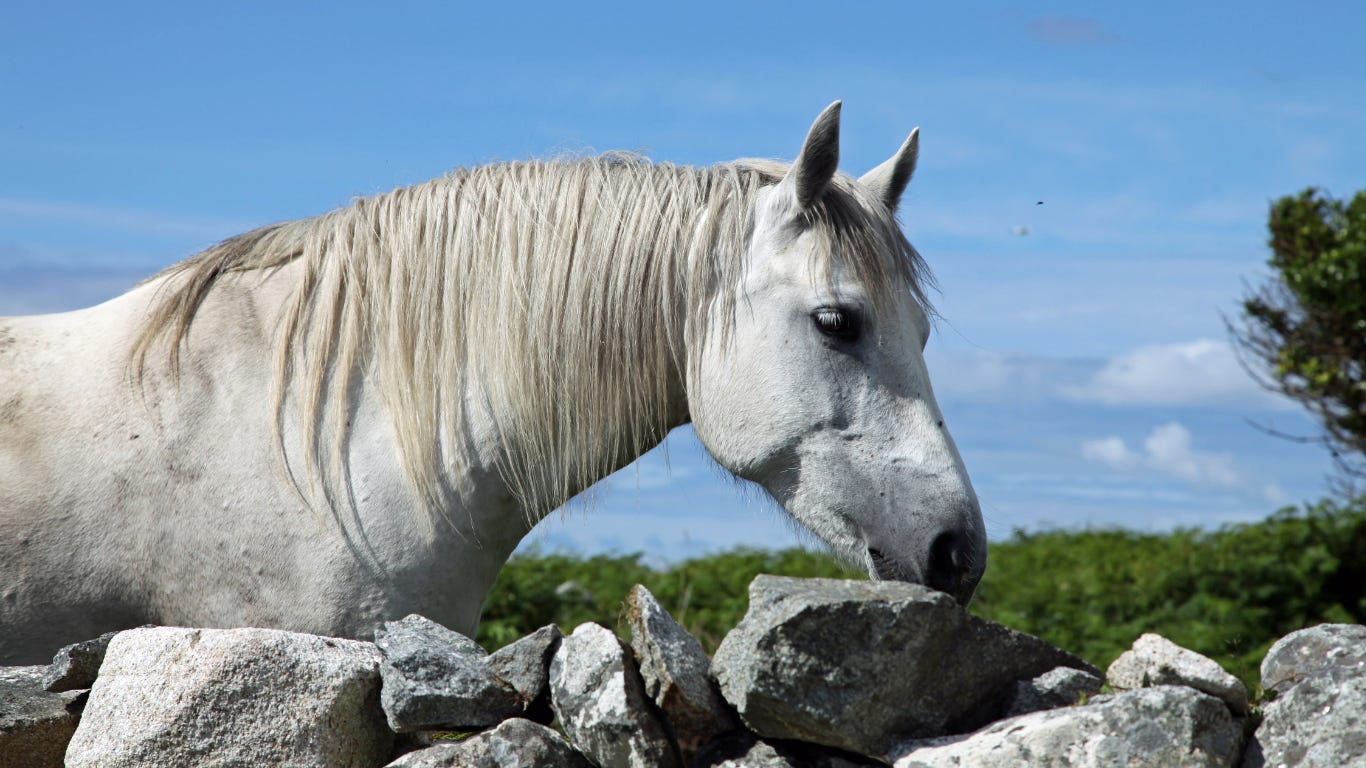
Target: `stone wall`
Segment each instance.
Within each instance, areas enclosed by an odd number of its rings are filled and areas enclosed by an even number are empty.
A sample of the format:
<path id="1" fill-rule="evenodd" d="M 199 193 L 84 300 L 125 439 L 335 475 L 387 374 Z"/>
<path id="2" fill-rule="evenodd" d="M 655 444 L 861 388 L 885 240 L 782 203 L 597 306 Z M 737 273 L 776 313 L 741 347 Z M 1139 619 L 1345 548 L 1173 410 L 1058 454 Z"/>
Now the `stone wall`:
<path id="1" fill-rule="evenodd" d="M 260 629 L 139 628 L 63 649 L 52 666 L 0 669 L 0 766 L 642 766 L 1140 766 L 1340 766 L 1366 763 L 1366 626 L 1324 625 L 1292 634 L 1273 646 L 1262 667 L 1263 687 L 1272 701 L 1251 702 L 1241 683 L 1211 660 L 1154 635 L 1144 635 L 1105 672 L 1041 640 L 971 616 L 945 595 L 909 584 L 759 576 L 750 586 L 750 611 L 710 658 L 642 586 L 628 596 L 629 645 L 601 625 L 583 624 L 566 637 L 552 625 L 490 655 L 471 640 L 417 615 L 382 625 L 371 643 Z"/>

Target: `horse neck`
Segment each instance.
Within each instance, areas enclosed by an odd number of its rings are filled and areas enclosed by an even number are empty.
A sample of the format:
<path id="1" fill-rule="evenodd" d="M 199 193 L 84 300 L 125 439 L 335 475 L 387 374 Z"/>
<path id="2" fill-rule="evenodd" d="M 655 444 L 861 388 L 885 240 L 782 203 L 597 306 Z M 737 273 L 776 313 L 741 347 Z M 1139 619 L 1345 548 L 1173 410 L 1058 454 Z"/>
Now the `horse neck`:
<path id="1" fill-rule="evenodd" d="M 483 403 L 492 421 L 504 462 L 512 467 L 502 475 L 531 518 L 538 519 L 658 444 L 672 429 L 690 420 L 683 372 L 687 357 L 684 330 L 690 314 L 686 278 L 680 271 L 676 290 L 648 291 L 652 302 L 637 315 L 621 312 L 607 300 L 594 316 L 594 343 L 541 340 L 551 351 L 518 335 L 524 332 L 514 324 L 506 328 L 508 344 L 523 352 L 520 369 L 531 372 L 527 387 L 539 395 L 530 403 L 499 402 L 473 381 L 467 393 Z M 654 253 L 621 252 L 606 255 L 605 260 L 642 259 L 655 264 Z M 600 287 L 597 276 L 561 275 L 550 279 L 578 280 L 594 291 Z M 685 266 L 663 264 L 660 268 L 684 270 Z M 555 312 L 560 308 L 542 307 L 540 311 Z M 662 326 L 673 329 L 661 335 Z M 568 348 L 569 357 L 558 356 Z"/>

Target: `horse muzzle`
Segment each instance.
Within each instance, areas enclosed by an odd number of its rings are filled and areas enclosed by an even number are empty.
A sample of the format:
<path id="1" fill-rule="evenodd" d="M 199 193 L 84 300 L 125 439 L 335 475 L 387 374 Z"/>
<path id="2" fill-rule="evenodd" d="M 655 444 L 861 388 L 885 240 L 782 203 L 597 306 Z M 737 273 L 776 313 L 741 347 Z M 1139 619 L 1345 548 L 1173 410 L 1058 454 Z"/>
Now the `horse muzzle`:
<path id="1" fill-rule="evenodd" d="M 911 564 L 891 554 L 892 550 L 880 547 L 876 541 L 868 541 L 867 555 L 870 577 L 876 580 L 901 581 L 917 583 L 951 595 L 960 605 L 968 606 L 985 570 L 986 556 L 985 545 L 974 538 L 955 531 L 945 531 L 933 537 L 922 565 Z"/>

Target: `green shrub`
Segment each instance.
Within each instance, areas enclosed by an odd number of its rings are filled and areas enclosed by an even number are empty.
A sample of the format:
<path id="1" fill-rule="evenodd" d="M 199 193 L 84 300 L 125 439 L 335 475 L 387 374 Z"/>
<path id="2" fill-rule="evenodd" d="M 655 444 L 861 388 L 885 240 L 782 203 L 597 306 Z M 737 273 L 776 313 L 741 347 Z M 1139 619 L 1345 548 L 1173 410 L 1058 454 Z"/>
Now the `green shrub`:
<path id="1" fill-rule="evenodd" d="M 1216 531 L 1179 530 L 1169 534 L 1148 534 L 1122 530 L 1019 532 L 991 546 L 989 568 L 971 609 L 979 615 L 1043 638 L 1104 668 L 1144 632 L 1154 632 L 1217 660 L 1256 691 L 1259 661 L 1271 643 L 1293 630 L 1327 621 L 1358 623 L 1366 621 L 1366 502 L 1339 504 L 1327 501 L 1303 509 L 1285 508 L 1261 523 L 1226 526 Z M 478 640 L 487 648 L 495 649 L 546 624 L 555 623 L 567 631 L 585 621 L 595 621 L 627 635 L 623 621 L 625 597 L 633 584 L 644 583 L 710 654 L 747 609 L 747 584 L 759 573 L 807 577 L 864 578 L 825 555 L 796 549 L 773 551 L 738 549 L 657 569 L 643 563 L 641 554 L 584 557 L 534 552 L 513 558 L 502 572 L 485 607 Z"/>

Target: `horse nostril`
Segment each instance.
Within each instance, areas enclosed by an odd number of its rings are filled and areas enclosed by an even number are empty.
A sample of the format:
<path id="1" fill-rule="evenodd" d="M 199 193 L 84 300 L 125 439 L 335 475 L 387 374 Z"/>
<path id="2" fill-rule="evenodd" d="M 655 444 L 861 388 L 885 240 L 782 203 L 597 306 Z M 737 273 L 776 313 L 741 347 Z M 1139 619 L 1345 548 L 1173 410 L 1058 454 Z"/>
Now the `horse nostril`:
<path id="1" fill-rule="evenodd" d="M 868 547 L 867 552 L 873 564 L 878 579 L 883 580 L 898 580 L 895 564 L 890 561 L 879 549 L 872 547 Z"/>
<path id="2" fill-rule="evenodd" d="M 939 535 L 931 544 L 926 583 L 929 587 L 949 594 L 962 601 L 960 594 L 967 573 L 971 568 L 970 556 L 959 536 L 951 531 Z"/>

